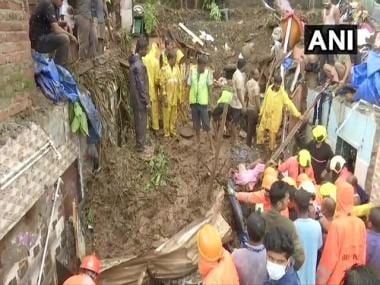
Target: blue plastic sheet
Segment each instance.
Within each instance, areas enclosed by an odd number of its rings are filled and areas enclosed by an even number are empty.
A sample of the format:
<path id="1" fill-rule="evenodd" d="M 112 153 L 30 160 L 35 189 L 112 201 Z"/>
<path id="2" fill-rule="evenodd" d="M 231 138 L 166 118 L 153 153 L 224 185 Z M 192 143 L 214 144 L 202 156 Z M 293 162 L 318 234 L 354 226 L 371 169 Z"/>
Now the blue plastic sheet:
<path id="1" fill-rule="evenodd" d="M 55 103 L 65 101 L 75 102 L 79 100 L 79 90 L 76 82 L 72 75 L 66 69 L 61 66 L 55 64 L 53 60 L 48 58 L 46 55 L 40 53 L 34 52 L 32 55 L 33 59 L 35 62 L 35 79 L 36 83 L 40 88 L 45 95 Z"/>
<path id="2" fill-rule="evenodd" d="M 96 108 L 93 102 L 91 97 L 89 96 L 88 91 L 81 91 L 79 94 L 79 99 L 82 106 L 85 112 L 90 123 L 89 136 L 89 143 L 91 144 L 95 144 L 100 142 L 101 135 L 102 131 L 101 118 L 100 114 Z"/>
<path id="3" fill-rule="evenodd" d="M 380 53 L 370 51 L 369 53 L 367 62 L 356 66 L 353 69 L 352 84 L 357 90 L 355 98 L 355 101 L 363 100 L 376 105 L 380 106 Z"/>
<path id="4" fill-rule="evenodd" d="M 293 66 L 293 59 L 291 57 L 287 57 L 287 59 L 286 57 L 282 64 L 286 72 L 287 71 Z"/>

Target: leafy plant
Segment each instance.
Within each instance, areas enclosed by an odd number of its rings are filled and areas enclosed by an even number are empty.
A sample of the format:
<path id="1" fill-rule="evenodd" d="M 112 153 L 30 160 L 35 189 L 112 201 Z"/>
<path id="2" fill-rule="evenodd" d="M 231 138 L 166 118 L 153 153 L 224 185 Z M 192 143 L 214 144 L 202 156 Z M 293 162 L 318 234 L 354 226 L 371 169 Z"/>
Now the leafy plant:
<path id="1" fill-rule="evenodd" d="M 169 161 L 165 154 L 161 151 L 154 159 L 149 162 L 149 165 L 153 173 L 153 174 L 148 184 L 148 188 L 154 188 L 160 186 L 162 182 L 166 180 L 168 176 L 169 168 Z"/>
<path id="2" fill-rule="evenodd" d="M 144 6 L 144 19 L 145 29 L 148 35 L 149 34 L 150 34 L 155 30 L 159 23 L 158 17 L 157 4 L 158 4 L 157 1 L 153 0 L 149 0 Z"/>
<path id="3" fill-rule="evenodd" d="M 210 9 L 210 8 L 213 2 L 214 4 L 215 2 L 215 0 L 203 0 L 202 10 L 203 9 Z"/>
<path id="4" fill-rule="evenodd" d="M 88 136 L 89 134 L 87 118 L 85 112 L 83 112 L 82 108 L 78 102 L 75 102 L 71 107 L 71 119 L 72 117 L 71 126 L 71 131 L 74 133 L 78 133 L 84 134 Z"/>
<path id="5" fill-rule="evenodd" d="M 210 9 L 211 9 L 210 13 L 210 17 L 211 19 L 216 21 L 220 21 L 222 16 L 221 13 L 219 6 L 213 1 L 211 4 Z"/>

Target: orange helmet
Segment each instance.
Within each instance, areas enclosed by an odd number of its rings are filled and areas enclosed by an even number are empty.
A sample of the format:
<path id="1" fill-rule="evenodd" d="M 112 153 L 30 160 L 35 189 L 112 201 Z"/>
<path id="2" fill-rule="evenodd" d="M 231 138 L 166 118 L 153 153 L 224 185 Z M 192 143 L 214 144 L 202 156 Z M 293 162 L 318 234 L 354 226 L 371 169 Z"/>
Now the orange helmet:
<path id="1" fill-rule="evenodd" d="M 96 254 L 91 254 L 93 255 L 86 256 L 82 261 L 80 268 L 82 269 L 86 269 L 94 272 L 98 274 L 100 273 L 101 263 L 99 259 L 94 255 Z"/>
<path id="2" fill-rule="evenodd" d="M 311 181 L 311 179 L 306 173 L 302 173 L 300 174 L 299 174 L 296 181 L 298 185 L 299 185 L 306 181 Z"/>
<path id="3" fill-rule="evenodd" d="M 95 284 L 91 277 L 85 274 L 79 274 L 71 277 L 64 282 L 63 285 L 84 285 Z"/>
<path id="4" fill-rule="evenodd" d="M 277 177 L 269 174 L 267 175 L 265 175 L 262 181 L 262 188 L 269 191 L 273 183 L 277 181 L 278 180 Z"/>
<path id="5" fill-rule="evenodd" d="M 276 177 L 278 176 L 278 172 L 275 168 L 271 167 L 267 167 L 264 172 L 264 176 L 268 175 L 272 175 L 272 176 Z"/>
<path id="6" fill-rule="evenodd" d="M 292 178 L 288 176 L 287 176 L 283 178 L 282 181 L 290 185 L 291 186 L 292 186 L 296 187 L 297 185 L 296 186 L 296 181 Z"/>
<path id="7" fill-rule="evenodd" d="M 224 251 L 221 238 L 216 228 L 212 225 L 206 223 L 198 233 L 197 237 L 197 241 L 198 249 L 200 256 L 206 261 L 210 262 L 214 262 L 218 260 L 222 257 Z"/>

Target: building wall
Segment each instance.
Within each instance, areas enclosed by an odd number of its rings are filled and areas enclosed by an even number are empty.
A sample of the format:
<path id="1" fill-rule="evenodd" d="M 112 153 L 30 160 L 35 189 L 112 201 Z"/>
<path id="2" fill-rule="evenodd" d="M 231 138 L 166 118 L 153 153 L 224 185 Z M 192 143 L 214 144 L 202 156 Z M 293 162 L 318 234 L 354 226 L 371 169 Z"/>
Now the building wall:
<path id="1" fill-rule="evenodd" d="M 28 35 L 28 29 L 29 13 L 28 0 L 0 0 L 0 122 L 13 115 L 23 110 L 31 105 L 30 97 L 36 90 L 33 78 L 33 74 L 30 43 Z"/>

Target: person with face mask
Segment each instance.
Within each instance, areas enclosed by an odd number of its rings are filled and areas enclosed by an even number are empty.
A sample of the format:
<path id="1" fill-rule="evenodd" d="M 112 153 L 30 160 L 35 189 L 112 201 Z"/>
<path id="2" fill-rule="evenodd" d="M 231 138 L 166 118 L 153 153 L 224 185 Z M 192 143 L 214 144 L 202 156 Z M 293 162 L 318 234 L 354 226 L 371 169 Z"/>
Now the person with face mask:
<path id="1" fill-rule="evenodd" d="M 282 84 L 282 78 L 278 73 L 274 77 L 274 82 L 267 90 L 259 114 L 259 121 L 260 121 L 257 133 L 257 144 L 262 146 L 265 142 L 265 136 L 267 131 L 269 131 L 269 150 L 274 152 L 276 145 L 276 140 L 277 134 L 280 129 L 283 117 L 283 112 L 286 107 L 294 117 L 298 118 L 303 121 L 303 117 L 289 98 L 287 93 L 284 88 Z"/>
<path id="2" fill-rule="evenodd" d="M 295 251 L 295 246 L 292 238 L 290 234 L 285 230 L 279 227 L 275 227 L 268 232 L 265 237 L 264 241 L 264 245 L 267 251 L 267 269 L 269 280 L 264 282 L 264 285 L 301 285 L 300 281 L 296 272 L 293 265 L 293 261 L 292 257 Z"/>
<path id="3" fill-rule="evenodd" d="M 319 184 L 321 183 L 323 174 L 326 174 L 325 171 L 329 161 L 333 158 L 334 154 L 330 146 L 326 141 L 327 137 L 327 131 L 325 127 L 321 125 L 318 125 L 312 130 L 313 140 L 309 142 L 306 148 L 310 153 L 311 157 L 311 164 L 314 172 L 316 183 Z"/>
<path id="4" fill-rule="evenodd" d="M 292 221 L 282 215 L 281 216 L 281 212 L 288 208 L 289 200 L 289 191 L 292 186 L 285 182 L 281 181 L 277 181 L 272 184 L 269 193 L 269 197 L 272 207 L 268 212 L 263 215 L 266 221 L 268 230 L 279 228 L 287 232 L 290 236 L 294 243 L 294 252 L 293 256 L 295 261 L 294 267 L 297 271 L 303 264 L 305 259 L 305 255 L 294 224 Z"/>

